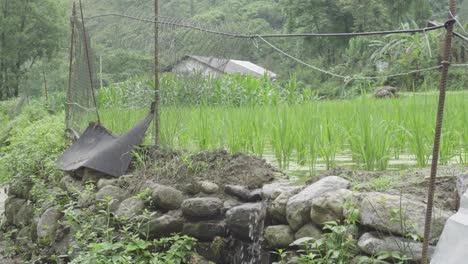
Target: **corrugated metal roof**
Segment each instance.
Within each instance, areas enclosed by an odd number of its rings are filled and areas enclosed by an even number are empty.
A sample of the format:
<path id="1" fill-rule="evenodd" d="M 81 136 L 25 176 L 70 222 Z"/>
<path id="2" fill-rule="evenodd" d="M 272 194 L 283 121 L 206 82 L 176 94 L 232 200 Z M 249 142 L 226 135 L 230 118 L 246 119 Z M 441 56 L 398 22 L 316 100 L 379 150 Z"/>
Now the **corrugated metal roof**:
<path id="1" fill-rule="evenodd" d="M 266 69 L 260 66 L 248 61 L 235 60 L 229 59 L 222 59 L 209 57 L 195 56 L 190 55 L 191 56 L 186 56 L 198 61 L 210 67 L 220 71 L 224 73 L 232 73 L 251 74 L 257 77 L 262 77 L 266 73 L 270 78 L 275 79 L 277 76 L 277 74 Z"/>

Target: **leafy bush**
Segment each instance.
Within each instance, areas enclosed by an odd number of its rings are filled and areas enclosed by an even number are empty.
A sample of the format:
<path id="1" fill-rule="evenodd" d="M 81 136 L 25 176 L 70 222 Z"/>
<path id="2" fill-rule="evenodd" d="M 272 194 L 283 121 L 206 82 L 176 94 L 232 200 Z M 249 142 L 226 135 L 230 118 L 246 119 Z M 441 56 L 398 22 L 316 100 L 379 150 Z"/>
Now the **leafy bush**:
<path id="1" fill-rule="evenodd" d="M 70 251 L 71 259 L 71 263 L 90 264 L 104 264 L 108 263 L 121 264 L 126 264 L 130 263 L 135 264 L 174 264 L 187 263 L 188 258 L 195 252 L 196 239 L 186 236 L 175 235 L 157 240 L 150 240 L 148 237 L 148 232 L 146 224 L 150 221 L 151 216 L 149 211 L 145 211 L 140 220 L 115 217 L 110 213 L 110 207 L 111 197 L 106 197 L 96 205 L 99 209 L 97 213 L 91 209 L 78 209 L 73 202 L 69 203 L 66 207 L 65 212 L 66 223 L 74 230 L 75 245 Z M 93 193 L 94 185 L 89 184 L 82 193 Z"/>
<path id="2" fill-rule="evenodd" d="M 0 149 L 0 167 L 1 173 L 0 180 L 10 180 L 14 177 L 37 175 L 52 177 L 59 175 L 60 173 L 55 166 L 55 160 L 63 151 L 67 144 L 64 135 L 64 123 L 61 116 L 51 116 L 47 114 L 45 109 L 40 103 L 34 102 L 25 108 L 23 114 L 13 120 L 11 124 L 12 128 L 7 137 L 6 141 Z"/>

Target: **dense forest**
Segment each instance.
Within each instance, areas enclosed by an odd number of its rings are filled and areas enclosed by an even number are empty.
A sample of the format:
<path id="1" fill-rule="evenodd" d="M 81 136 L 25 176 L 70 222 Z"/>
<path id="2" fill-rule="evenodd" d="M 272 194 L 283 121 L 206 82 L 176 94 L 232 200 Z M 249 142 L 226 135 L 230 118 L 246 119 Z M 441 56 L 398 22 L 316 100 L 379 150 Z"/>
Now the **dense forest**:
<path id="1" fill-rule="evenodd" d="M 267 33 L 352 32 L 424 27 L 429 20 L 441 22 L 446 21 L 447 0 L 414 0 L 408 1 L 380 0 L 364 1 L 356 0 L 314 1 L 296 0 L 230 0 L 226 1 L 206 0 L 160 1 L 160 17 L 166 21 L 181 21 L 227 31 L 254 34 Z M 66 84 L 68 64 L 68 58 L 71 6 L 71 0 L 24 1 L 0 0 L 0 99 L 18 96 L 21 91 L 36 94 L 41 92 L 44 85 L 53 90 L 63 90 Z M 275 40 L 275 45 L 311 64 L 343 74 L 376 75 L 377 65 L 385 64 L 385 71 L 392 73 L 435 65 L 441 38 L 441 31 L 425 35 L 354 38 L 296 38 Z M 243 41 L 204 35 L 196 32 L 189 36 L 180 29 L 172 27 L 161 27 L 160 47 L 162 60 L 168 64 L 174 61 L 173 49 L 177 49 L 177 56 L 192 54 L 250 60 L 278 72 L 283 79 L 288 79 L 292 73 L 305 85 L 318 89 L 337 86 L 335 82 L 328 83 L 329 78 L 308 68 L 302 67 L 267 48 L 249 40 Z M 87 21 L 96 54 L 104 58 L 103 78 L 110 82 L 116 82 L 151 72 L 152 59 L 152 28 L 150 24 L 140 24 L 119 18 L 105 18 Z M 109 0 L 99 1 L 83 0 L 85 17 L 113 13 L 127 14 L 147 18 L 152 18 L 152 1 L 113 1 Z M 468 12 L 467 1 L 458 1 L 459 20 L 465 23 Z M 465 61 L 465 49 L 456 42 L 454 56 L 457 61 Z M 398 79 L 385 82 L 408 87 L 412 85 L 410 80 Z M 418 82 L 422 81 L 423 76 L 411 76 Z M 337 94 L 332 88 L 331 96 Z"/>

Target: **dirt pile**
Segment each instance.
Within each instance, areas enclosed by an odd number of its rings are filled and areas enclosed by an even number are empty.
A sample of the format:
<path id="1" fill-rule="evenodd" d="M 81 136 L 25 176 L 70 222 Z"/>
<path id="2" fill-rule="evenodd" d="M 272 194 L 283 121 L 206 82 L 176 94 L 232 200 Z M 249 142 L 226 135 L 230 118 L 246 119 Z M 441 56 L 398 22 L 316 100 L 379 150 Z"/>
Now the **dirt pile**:
<path id="1" fill-rule="evenodd" d="M 126 185 L 131 188 L 147 180 L 151 180 L 161 184 L 171 186 L 189 193 L 196 191 L 200 182 L 205 181 L 216 183 L 220 188 L 220 192 L 224 191 L 224 186 L 229 185 L 240 185 L 252 189 L 260 188 L 266 183 L 271 182 L 284 174 L 266 162 L 265 160 L 240 153 L 236 154 L 230 154 L 226 151 L 222 150 L 216 151 L 205 151 L 197 153 L 193 153 L 184 151 L 179 151 L 152 149 L 148 149 L 141 154 L 143 162 L 133 162 L 135 167 L 131 168 L 132 177 L 124 177 L 119 180 L 123 182 L 124 187 Z"/>

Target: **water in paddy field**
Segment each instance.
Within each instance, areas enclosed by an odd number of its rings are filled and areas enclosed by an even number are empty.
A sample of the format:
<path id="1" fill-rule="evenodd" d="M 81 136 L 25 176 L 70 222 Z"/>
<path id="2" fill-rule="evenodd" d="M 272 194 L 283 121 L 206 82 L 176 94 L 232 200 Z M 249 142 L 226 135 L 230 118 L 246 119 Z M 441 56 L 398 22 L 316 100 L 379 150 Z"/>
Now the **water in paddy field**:
<path id="1" fill-rule="evenodd" d="M 283 169 L 288 175 L 291 181 L 298 184 L 303 184 L 314 175 L 323 172 L 327 171 L 326 162 L 322 159 L 318 159 L 312 172 L 308 165 L 301 165 L 295 162 L 293 157 L 287 169 Z M 414 155 L 406 154 L 400 154 L 398 159 L 390 159 L 386 170 L 391 171 L 396 171 L 419 167 L 415 158 Z M 334 167 L 340 167 L 358 170 L 365 170 L 364 164 L 359 164 L 352 160 L 351 154 L 337 154 L 334 163 Z M 278 168 L 279 168 L 279 164 L 276 159 L 273 153 L 267 152 L 263 157 L 267 162 Z M 447 165 L 457 165 L 461 164 L 459 157 L 453 157 Z M 427 166 L 430 166 L 430 159 Z"/>

